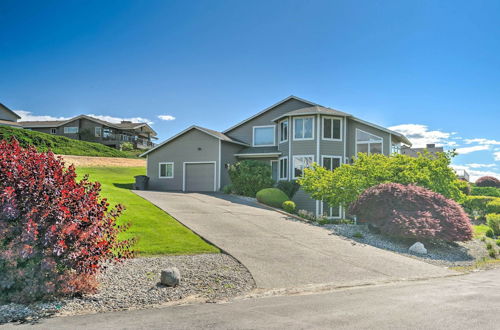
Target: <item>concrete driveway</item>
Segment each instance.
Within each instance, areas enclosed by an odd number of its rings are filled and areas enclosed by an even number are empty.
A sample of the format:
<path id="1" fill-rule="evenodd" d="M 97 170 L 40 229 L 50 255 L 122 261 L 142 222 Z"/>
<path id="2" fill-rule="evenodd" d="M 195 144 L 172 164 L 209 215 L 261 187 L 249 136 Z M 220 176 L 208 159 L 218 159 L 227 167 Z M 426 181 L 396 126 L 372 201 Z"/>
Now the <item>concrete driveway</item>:
<path id="1" fill-rule="evenodd" d="M 327 230 L 304 223 L 287 219 L 285 215 L 233 196 L 212 194 L 140 191 L 135 192 L 167 212 L 190 229 L 236 258 L 249 269 L 255 280 L 258 288 L 295 288 L 318 284 L 327 284 L 343 286 L 445 276 L 456 274 L 455 272 L 394 253 L 369 246 L 363 246 L 330 234 Z"/>

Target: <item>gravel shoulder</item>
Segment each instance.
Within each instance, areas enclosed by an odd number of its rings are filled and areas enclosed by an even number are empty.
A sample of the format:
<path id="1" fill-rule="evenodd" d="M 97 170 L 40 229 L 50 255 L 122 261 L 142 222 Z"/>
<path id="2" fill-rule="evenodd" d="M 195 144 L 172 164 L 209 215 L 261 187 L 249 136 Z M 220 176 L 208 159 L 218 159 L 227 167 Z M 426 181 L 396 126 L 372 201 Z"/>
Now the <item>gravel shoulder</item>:
<path id="1" fill-rule="evenodd" d="M 231 256 L 222 253 L 182 256 L 172 256 L 141 258 L 130 259 L 120 264 L 114 264 L 108 267 L 98 278 L 101 284 L 98 292 L 91 295 L 47 303 L 38 303 L 27 306 L 18 304 L 0 305 L 0 323 L 16 321 L 30 321 L 53 315 L 67 315 L 91 313 L 150 307 L 181 301 L 215 302 L 228 300 L 252 290 L 255 286 L 255 282 L 247 269 Z M 169 267 L 176 267 L 180 270 L 181 278 L 180 285 L 176 287 L 167 287 L 159 284 L 160 276 L 160 271 Z"/>

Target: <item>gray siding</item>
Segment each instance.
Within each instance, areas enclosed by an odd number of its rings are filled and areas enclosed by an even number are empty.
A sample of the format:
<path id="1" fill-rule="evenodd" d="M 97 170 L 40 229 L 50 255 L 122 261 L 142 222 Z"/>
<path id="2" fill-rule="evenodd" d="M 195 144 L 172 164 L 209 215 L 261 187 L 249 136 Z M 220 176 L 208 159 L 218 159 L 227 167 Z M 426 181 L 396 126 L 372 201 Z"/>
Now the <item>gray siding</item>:
<path id="1" fill-rule="evenodd" d="M 237 153 L 244 147 L 240 145 L 222 141 L 221 144 L 221 188 L 228 184 L 230 184 L 230 180 L 229 176 L 228 171 L 225 167 L 225 164 L 233 164 L 239 160 L 233 155 Z"/>
<path id="2" fill-rule="evenodd" d="M 9 111 L 5 109 L 1 104 L 0 106 L 0 120 L 11 121 L 16 122 L 18 121 L 18 117 L 17 117 Z"/>
<path id="3" fill-rule="evenodd" d="M 276 125 L 273 121 L 272 120 L 288 112 L 306 107 L 310 107 L 312 105 L 293 99 L 291 99 L 283 103 L 257 117 L 247 122 L 242 125 L 237 127 L 230 131 L 226 132 L 226 135 L 249 144 L 252 145 L 253 139 L 253 126 Z M 276 126 L 275 133 L 275 140 L 278 144 L 278 137 L 277 133 L 278 129 Z"/>
<path id="4" fill-rule="evenodd" d="M 165 145 L 149 153 L 147 159 L 147 174 L 150 178 L 149 183 L 149 189 L 166 191 L 170 190 L 174 191 L 178 191 L 182 190 L 183 180 L 183 162 L 192 162 L 215 161 L 218 167 L 219 140 L 196 129 L 193 129 Z M 174 178 L 169 179 L 159 178 L 159 162 L 174 162 Z M 217 174 L 216 180 L 219 179 Z"/>
<path id="5" fill-rule="evenodd" d="M 316 214 L 316 200 L 312 199 L 308 194 L 301 189 L 294 195 L 294 196 L 292 200 L 296 203 L 297 209 L 298 210 L 306 210 L 315 214 Z"/>
<path id="6" fill-rule="evenodd" d="M 390 155 L 391 144 L 390 139 L 390 134 L 386 132 L 371 126 L 366 125 L 350 119 L 348 120 L 347 139 L 347 157 L 351 158 L 355 156 L 356 140 L 356 130 L 357 128 L 372 134 L 379 136 L 383 138 L 383 153 L 386 155 Z"/>

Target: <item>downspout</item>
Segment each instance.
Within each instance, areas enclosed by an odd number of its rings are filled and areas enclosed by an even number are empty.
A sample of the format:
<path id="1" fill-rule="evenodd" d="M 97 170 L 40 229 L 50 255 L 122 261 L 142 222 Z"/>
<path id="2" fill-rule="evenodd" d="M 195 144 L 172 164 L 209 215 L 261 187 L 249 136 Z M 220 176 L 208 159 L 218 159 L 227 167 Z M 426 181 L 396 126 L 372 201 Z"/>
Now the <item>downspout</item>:
<path id="1" fill-rule="evenodd" d="M 320 165 L 321 165 L 320 160 L 320 133 L 321 129 L 320 124 L 321 126 L 320 120 L 320 116 L 318 113 L 317 118 L 317 125 L 316 144 L 316 163 Z M 316 216 L 318 217 L 320 214 L 319 215 L 320 201 L 318 200 L 316 200 Z"/>
<path id="2" fill-rule="evenodd" d="M 288 138 L 289 150 L 287 163 L 288 169 L 287 167 L 288 175 L 288 181 L 291 181 L 292 179 L 292 143 L 291 145 L 292 137 L 292 133 L 293 135 L 292 128 L 293 124 L 291 120 L 292 120 L 290 115 L 288 118 L 288 134 L 289 134 Z"/>
<path id="3" fill-rule="evenodd" d="M 344 116 L 344 120 L 343 127 L 344 125 L 343 134 L 343 140 L 344 148 L 343 152 L 344 158 L 344 163 L 349 163 L 349 161 L 346 161 L 347 151 L 347 140 L 346 142 L 347 134 L 347 116 Z M 343 218 L 345 219 L 346 215 L 345 209 L 343 206 L 341 212 Z"/>
<path id="4" fill-rule="evenodd" d="M 219 141 L 218 150 L 219 148 L 218 163 L 218 170 L 217 181 L 218 179 L 217 187 L 218 189 L 216 190 L 220 190 L 221 188 L 221 139 L 217 140 Z"/>

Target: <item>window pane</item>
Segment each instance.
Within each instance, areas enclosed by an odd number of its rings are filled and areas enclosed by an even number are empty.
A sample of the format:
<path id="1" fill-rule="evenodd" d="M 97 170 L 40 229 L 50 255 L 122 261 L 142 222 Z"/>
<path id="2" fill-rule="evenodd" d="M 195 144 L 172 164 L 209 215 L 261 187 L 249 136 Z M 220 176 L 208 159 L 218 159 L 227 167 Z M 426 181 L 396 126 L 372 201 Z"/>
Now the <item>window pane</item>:
<path id="1" fill-rule="evenodd" d="M 304 138 L 312 138 L 313 130 L 313 119 L 311 118 L 306 118 L 308 119 L 304 119 Z"/>
<path id="2" fill-rule="evenodd" d="M 333 121 L 333 131 L 332 138 L 336 139 L 340 139 L 341 138 L 340 129 L 341 121 L 336 119 L 334 120 Z"/>
<path id="3" fill-rule="evenodd" d="M 280 141 L 284 141 L 288 139 L 288 121 L 285 121 L 281 122 L 281 128 L 280 133 L 281 131 L 280 140 Z"/>
<path id="4" fill-rule="evenodd" d="M 357 152 L 360 153 L 360 152 L 364 153 L 368 153 L 368 144 L 357 144 Z"/>
<path id="5" fill-rule="evenodd" d="M 166 169 L 166 176 L 168 177 L 172 177 L 173 175 L 173 164 L 167 164 Z"/>
<path id="6" fill-rule="evenodd" d="M 339 206 L 335 206 L 331 208 L 331 212 L 330 215 L 332 217 L 340 217 L 340 210 Z"/>
<path id="7" fill-rule="evenodd" d="M 166 169 L 166 164 L 160 164 L 160 175 L 161 177 L 165 177 L 167 172 Z"/>
<path id="8" fill-rule="evenodd" d="M 303 119 L 294 119 L 295 121 L 295 128 L 294 137 L 297 138 L 303 138 Z"/>
<path id="9" fill-rule="evenodd" d="M 331 139 L 332 137 L 332 120 L 327 118 L 324 118 L 323 137 L 326 139 Z"/>
<path id="10" fill-rule="evenodd" d="M 376 141 L 379 142 L 382 140 L 380 137 L 376 136 L 360 130 L 357 130 L 356 133 L 356 137 L 357 141 L 362 142 Z"/>
<path id="11" fill-rule="evenodd" d="M 311 166 L 313 162 L 313 158 L 311 157 L 298 157 L 294 158 L 294 176 L 296 177 L 298 177 L 302 176 L 303 172 L 303 169 Z"/>
<path id="12" fill-rule="evenodd" d="M 254 145 L 273 145 L 274 143 L 274 128 L 272 127 L 268 127 L 264 128 L 255 128 L 254 131 L 255 136 L 254 137 Z"/>
<path id="13" fill-rule="evenodd" d="M 323 159 L 323 167 L 328 170 L 332 170 L 332 159 L 330 157 L 326 157 L 324 158 Z"/>
<path id="14" fill-rule="evenodd" d="M 370 146 L 370 153 L 373 154 L 377 153 L 381 154 L 382 152 L 382 144 L 380 143 L 371 143 Z"/>
<path id="15" fill-rule="evenodd" d="M 339 167 L 340 167 L 340 159 L 338 158 L 332 158 L 332 169 L 330 170 L 333 170 Z"/>
<path id="16" fill-rule="evenodd" d="M 279 174 L 281 179 L 286 178 L 287 178 L 287 167 L 288 169 L 287 163 L 287 159 L 285 158 L 280 160 L 280 174 Z"/>

